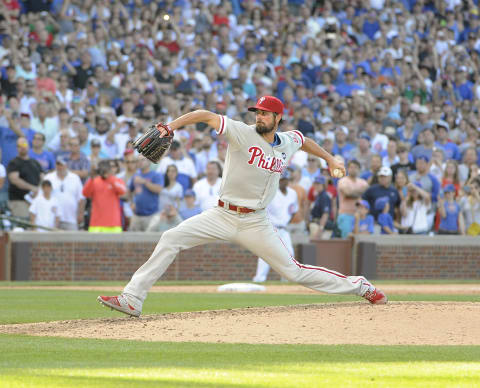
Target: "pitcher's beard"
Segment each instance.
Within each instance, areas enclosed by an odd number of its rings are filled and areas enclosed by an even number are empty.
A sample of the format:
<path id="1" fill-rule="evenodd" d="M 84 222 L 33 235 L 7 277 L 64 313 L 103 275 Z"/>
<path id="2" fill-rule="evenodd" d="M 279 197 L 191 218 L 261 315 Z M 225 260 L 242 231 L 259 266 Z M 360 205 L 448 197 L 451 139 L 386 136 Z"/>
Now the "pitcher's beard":
<path id="1" fill-rule="evenodd" d="M 256 132 L 261 135 L 269 133 L 274 130 L 274 124 L 273 124 L 269 127 L 262 123 L 257 123 L 256 126 Z"/>

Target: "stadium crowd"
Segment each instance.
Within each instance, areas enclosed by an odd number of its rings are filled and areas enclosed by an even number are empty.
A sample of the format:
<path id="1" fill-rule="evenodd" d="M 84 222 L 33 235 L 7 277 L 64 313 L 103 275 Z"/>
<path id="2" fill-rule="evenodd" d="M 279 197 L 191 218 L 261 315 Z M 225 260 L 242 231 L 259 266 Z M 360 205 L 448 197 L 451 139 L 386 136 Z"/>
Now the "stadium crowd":
<path id="1" fill-rule="evenodd" d="M 261 95 L 275 95 L 285 103 L 282 131 L 297 129 L 346 162 L 348 177 L 332 180 L 323 161 L 298 151 L 289 163 L 289 186 L 297 192 L 299 206 L 289 225 L 293 236 L 323 238 L 330 236 L 345 237 L 351 233 L 454 234 L 480 235 L 480 14 L 477 0 L 351 0 L 335 1 L 285 0 L 260 1 L 178 0 L 66 0 L 40 1 L 0 0 L 0 149 L 0 201 L 2 214 L 28 219 L 33 224 L 65 230 L 117 231 L 163 231 L 216 204 L 227 145 L 212 129 L 200 124 L 177 131 L 168 156 L 155 166 L 132 150 L 132 141 L 153 122 L 167 122 L 193 109 L 206 109 L 253 124 L 255 116 L 246 110 Z"/>

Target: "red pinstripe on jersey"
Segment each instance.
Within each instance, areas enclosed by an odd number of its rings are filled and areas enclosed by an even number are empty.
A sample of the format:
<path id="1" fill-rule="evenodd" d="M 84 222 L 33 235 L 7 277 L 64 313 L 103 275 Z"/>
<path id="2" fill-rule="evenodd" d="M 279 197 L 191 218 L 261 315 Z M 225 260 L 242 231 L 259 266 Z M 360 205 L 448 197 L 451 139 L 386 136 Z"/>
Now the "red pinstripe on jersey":
<path id="1" fill-rule="evenodd" d="M 298 135 L 301 139 L 302 145 L 304 144 L 305 140 L 303 135 L 300 131 L 296 130 L 291 131 Z"/>
<path id="2" fill-rule="evenodd" d="M 221 123 L 218 133 L 220 136 L 223 133 L 225 125 L 225 120 L 223 115 L 220 115 Z"/>

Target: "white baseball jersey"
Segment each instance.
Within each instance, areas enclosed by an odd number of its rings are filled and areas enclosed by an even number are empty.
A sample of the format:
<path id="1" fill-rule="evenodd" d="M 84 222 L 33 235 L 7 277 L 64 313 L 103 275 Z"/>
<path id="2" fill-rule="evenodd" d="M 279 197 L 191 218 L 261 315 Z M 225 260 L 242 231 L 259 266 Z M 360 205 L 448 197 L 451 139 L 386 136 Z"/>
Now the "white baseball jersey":
<path id="1" fill-rule="evenodd" d="M 221 124 L 216 134 L 225 136 L 229 144 L 224 165 L 224 170 L 220 192 L 220 199 L 225 202 L 253 209 L 264 209 L 271 201 L 277 192 L 280 175 L 294 153 L 301 148 L 304 142 L 304 137 L 299 131 L 277 132 L 281 144 L 273 146 L 257 133 L 254 125 L 248 125 L 242 122 L 233 120 L 225 116 L 221 116 Z"/>

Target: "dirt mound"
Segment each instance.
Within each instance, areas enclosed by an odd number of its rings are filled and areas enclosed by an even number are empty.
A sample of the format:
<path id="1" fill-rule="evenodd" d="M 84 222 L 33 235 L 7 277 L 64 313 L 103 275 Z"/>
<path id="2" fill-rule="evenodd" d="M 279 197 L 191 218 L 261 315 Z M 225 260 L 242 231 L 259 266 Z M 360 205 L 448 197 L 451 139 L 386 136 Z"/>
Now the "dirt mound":
<path id="1" fill-rule="evenodd" d="M 139 318 L 118 317 L 105 319 L 63 321 L 42 323 L 7 325 L 0 326 L 0 333 L 17 333 L 42 336 L 54 336 L 84 338 L 123 339 L 150 341 L 241 343 L 264 344 L 357 344 L 382 345 L 480 345 L 480 303 L 434 302 L 396 302 L 381 306 L 371 306 L 362 301 L 354 303 L 320 304 L 283 307 L 269 307 L 168 314 L 143 316 Z"/>

